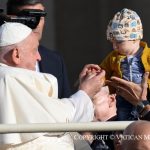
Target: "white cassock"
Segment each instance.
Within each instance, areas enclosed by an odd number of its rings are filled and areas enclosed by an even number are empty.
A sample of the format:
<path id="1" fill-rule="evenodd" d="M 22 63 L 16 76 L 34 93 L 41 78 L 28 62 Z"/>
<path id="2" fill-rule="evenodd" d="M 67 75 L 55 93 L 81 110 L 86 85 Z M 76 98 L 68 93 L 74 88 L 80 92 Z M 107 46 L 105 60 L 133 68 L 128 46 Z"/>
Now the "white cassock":
<path id="1" fill-rule="evenodd" d="M 85 92 L 80 90 L 74 94 L 69 98 L 58 99 L 57 94 L 58 93 L 57 80 L 53 75 L 32 71 L 25 69 L 13 67 L 8 66 L 1 63 L 0 66 L 0 124 L 10 124 L 33 123 L 43 123 L 76 122 L 88 122 L 92 120 L 94 115 L 93 105 L 90 98 Z M 56 133 L 17 133 L 12 134 L 0 134 L 0 144 L 17 144 L 25 142 L 41 137 L 45 134 L 49 136 L 55 135 Z M 58 135 L 63 133 L 57 133 Z"/>

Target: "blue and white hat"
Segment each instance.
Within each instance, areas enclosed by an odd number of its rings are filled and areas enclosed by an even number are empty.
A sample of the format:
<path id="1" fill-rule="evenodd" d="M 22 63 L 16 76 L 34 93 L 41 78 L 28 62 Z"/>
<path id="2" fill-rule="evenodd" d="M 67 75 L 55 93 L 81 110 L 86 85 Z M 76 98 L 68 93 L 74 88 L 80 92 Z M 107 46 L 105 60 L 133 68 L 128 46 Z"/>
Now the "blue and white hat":
<path id="1" fill-rule="evenodd" d="M 137 13 L 129 9 L 124 8 L 124 9 L 119 12 L 116 13 L 113 18 L 109 23 L 107 29 L 107 39 L 110 40 L 124 41 L 129 40 L 135 40 L 142 39 L 143 37 L 143 30 L 141 20 Z"/>

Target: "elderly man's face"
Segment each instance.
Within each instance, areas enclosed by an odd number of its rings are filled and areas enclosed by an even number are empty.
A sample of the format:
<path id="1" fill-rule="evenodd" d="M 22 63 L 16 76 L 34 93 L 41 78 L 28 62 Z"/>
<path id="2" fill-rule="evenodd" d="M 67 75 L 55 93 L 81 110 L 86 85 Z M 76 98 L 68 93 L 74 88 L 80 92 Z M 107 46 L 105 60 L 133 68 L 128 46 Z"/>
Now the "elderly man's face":
<path id="1" fill-rule="evenodd" d="M 38 51 L 39 42 L 36 35 L 33 33 L 31 33 L 29 37 L 24 41 L 23 42 L 20 46 L 20 64 L 17 66 L 19 67 L 32 70 L 35 70 L 36 62 L 41 60 L 41 57 Z"/>

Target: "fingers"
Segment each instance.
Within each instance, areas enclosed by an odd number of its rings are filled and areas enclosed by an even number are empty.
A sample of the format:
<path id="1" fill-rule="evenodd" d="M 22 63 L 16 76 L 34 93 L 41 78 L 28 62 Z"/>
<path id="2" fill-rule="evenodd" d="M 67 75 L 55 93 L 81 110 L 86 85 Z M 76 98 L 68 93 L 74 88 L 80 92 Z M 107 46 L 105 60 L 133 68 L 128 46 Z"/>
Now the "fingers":
<path id="1" fill-rule="evenodd" d="M 148 86 L 147 81 L 148 83 L 149 72 L 145 72 L 145 73 L 142 80 L 141 85 L 142 88 L 141 99 L 145 100 L 146 98 L 147 100 L 147 90 Z"/>
<path id="2" fill-rule="evenodd" d="M 104 84 L 104 80 L 101 79 L 104 79 L 105 75 L 105 71 L 104 70 L 100 70 L 102 71 L 98 73 L 94 76 L 89 79 L 90 78 L 85 77 L 83 81 L 82 79 L 82 83 L 81 81 L 79 87 L 80 90 L 84 90 L 89 96 L 89 97 L 93 98 L 93 97 L 101 88 Z"/>
<path id="3" fill-rule="evenodd" d="M 89 79 L 97 75 L 97 73 L 95 72 L 88 72 L 85 78 L 85 79 Z"/>
<path id="4" fill-rule="evenodd" d="M 104 78 L 105 80 L 105 71 L 104 70 L 100 70 L 102 71 L 96 74 L 90 76 L 92 77 L 88 79 L 91 80 L 95 81 L 94 80 L 98 83 L 96 84 L 99 84 L 100 88 L 104 85 L 105 81 Z"/>
<path id="5" fill-rule="evenodd" d="M 131 104 L 136 105 L 138 101 L 137 100 L 134 94 L 133 96 L 132 93 L 127 89 L 123 87 L 119 86 L 118 85 L 116 92 L 116 94 L 121 96 L 125 98 L 125 100 L 126 100 L 131 103 Z"/>
<path id="6" fill-rule="evenodd" d="M 87 76 L 88 79 L 94 78 L 94 81 L 97 77 L 97 80 L 101 82 L 102 80 L 104 83 L 105 75 L 105 71 L 103 70 L 101 70 L 101 72 L 92 73 Z"/>
<path id="7" fill-rule="evenodd" d="M 129 81 L 116 77 L 111 77 L 112 82 L 111 85 L 111 86 L 115 87 L 118 86 L 127 87 L 125 88 L 132 87 L 132 89 L 134 85 L 135 87 L 135 83 Z"/>
<path id="8" fill-rule="evenodd" d="M 115 81 L 115 82 L 110 80 L 106 80 L 105 83 L 105 85 L 108 85 L 110 93 L 112 94 L 116 93 L 119 89 L 118 90 L 118 86 L 122 86 L 121 84 Z M 123 86 L 123 87 L 124 87 L 125 86 Z"/>
<path id="9" fill-rule="evenodd" d="M 100 71 L 93 68 L 89 68 L 87 71 L 87 76 L 93 75 L 93 74 L 95 75 Z"/>
<path id="10" fill-rule="evenodd" d="M 87 66 L 86 64 L 84 68 L 87 68 L 89 70 L 90 69 L 101 70 L 100 66 L 95 64 L 87 64 Z"/>
<path id="11" fill-rule="evenodd" d="M 88 72 L 95 70 L 96 71 L 100 71 L 101 69 L 98 65 L 94 64 L 88 64 L 84 66 L 83 71 L 84 72 L 90 71 Z"/>
<path id="12" fill-rule="evenodd" d="M 118 84 L 118 83 L 110 80 L 106 80 L 105 83 L 105 85 L 112 86 L 113 88 L 117 88 Z"/>
<path id="13" fill-rule="evenodd" d="M 115 83 L 119 82 L 117 83 L 124 85 L 129 85 L 130 83 L 130 81 L 127 81 L 118 77 L 113 77 L 115 76 L 111 77 L 111 80 L 117 82 Z"/>
<path id="14" fill-rule="evenodd" d="M 102 69 L 100 73 L 99 71 L 96 75 L 96 78 L 99 78 L 101 82 L 102 79 L 104 82 L 105 76 L 105 71 L 103 70 Z"/>
<path id="15" fill-rule="evenodd" d="M 117 84 L 113 82 L 110 80 L 105 80 L 105 86 L 108 86 L 109 89 L 109 93 L 112 94 L 116 94 Z"/>
<path id="16" fill-rule="evenodd" d="M 94 72 L 95 69 L 95 72 L 99 72 L 101 69 L 98 65 L 94 64 L 88 64 L 86 65 L 85 65 L 79 76 L 81 78 L 87 75 L 87 73 L 91 73 Z"/>
<path id="17" fill-rule="evenodd" d="M 145 72 L 141 83 L 142 87 L 147 87 L 148 78 L 149 76 L 149 72 Z"/>

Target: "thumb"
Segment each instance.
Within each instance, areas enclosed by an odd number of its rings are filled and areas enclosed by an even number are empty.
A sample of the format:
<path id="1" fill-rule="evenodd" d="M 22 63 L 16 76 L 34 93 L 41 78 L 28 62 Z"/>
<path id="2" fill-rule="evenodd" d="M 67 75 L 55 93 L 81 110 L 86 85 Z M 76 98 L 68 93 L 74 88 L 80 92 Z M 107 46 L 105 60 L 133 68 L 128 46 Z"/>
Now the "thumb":
<path id="1" fill-rule="evenodd" d="M 145 72 L 142 80 L 141 84 L 143 88 L 147 88 L 147 84 L 149 75 L 149 72 Z"/>
<path id="2" fill-rule="evenodd" d="M 142 88 L 141 99 L 146 99 L 147 94 L 147 90 L 148 84 L 147 85 L 149 74 L 149 72 L 145 72 L 141 83 Z"/>

